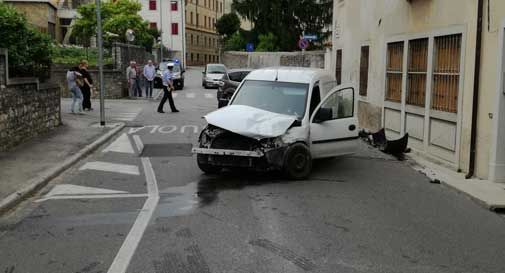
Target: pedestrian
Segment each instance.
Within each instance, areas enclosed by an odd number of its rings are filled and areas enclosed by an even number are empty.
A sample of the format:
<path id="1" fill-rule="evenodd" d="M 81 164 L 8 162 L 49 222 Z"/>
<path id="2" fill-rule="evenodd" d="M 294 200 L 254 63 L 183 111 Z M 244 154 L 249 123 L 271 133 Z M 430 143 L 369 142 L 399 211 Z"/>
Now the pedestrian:
<path id="1" fill-rule="evenodd" d="M 132 99 L 135 95 L 135 89 L 137 86 L 136 82 L 137 78 L 137 72 L 135 66 L 135 61 L 130 61 L 130 66 L 127 68 L 126 73 L 128 83 L 129 95 Z"/>
<path id="2" fill-rule="evenodd" d="M 66 76 L 68 87 L 72 95 L 71 113 L 76 114 L 83 114 L 82 109 L 82 93 L 79 87 L 78 82 L 83 82 L 82 75 L 79 71 L 79 67 L 73 67 L 67 71 L 67 75 Z"/>
<path id="3" fill-rule="evenodd" d="M 153 88 L 153 82 L 156 74 L 156 70 L 154 65 L 153 64 L 152 60 L 148 60 L 148 64 L 144 66 L 143 73 L 144 76 L 146 81 L 145 80 L 146 92 L 145 90 L 146 97 L 152 98 Z"/>
<path id="4" fill-rule="evenodd" d="M 83 98 L 82 105 L 84 111 L 92 111 L 93 109 L 91 105 L 91 94 L 93 87 L 93 81 L 90 74 L 88 70 L 89 65 L 87 60 L 83 59 L 80 63 L 79 66 L 79 72 L 82 76 L 83 80 L 83 84 L 80 88 L 82 93 Z"/>
<path id="5" fill-rule="evenodd" d="M 165 104 L 168 98 L 172 113 L 176 113 L 180 111 L 176 109 L 172 95 L 172 91 L 174 90 L 173 82 L 172 77 L 173 79 L 173 74 L 172 72 L 173 68 L 173 64 L 168 64 L 167 69 L 164 70 L 162 76 L 163 85 L 163 89 L 164 95 L 158 107 L 158 113 L 165 113 L 163 110 Z"/>
<path id="6" fill-rule="evenodd" d="M 142 72 L 140 69 L 140 68 L 136 62 L 135 61 L 136 78 L 135 85 L 136 83 L 135 90 L 135 96 L 140 97 L 142 97 L 142 90 L 141 86 L 142 80 Z"/>

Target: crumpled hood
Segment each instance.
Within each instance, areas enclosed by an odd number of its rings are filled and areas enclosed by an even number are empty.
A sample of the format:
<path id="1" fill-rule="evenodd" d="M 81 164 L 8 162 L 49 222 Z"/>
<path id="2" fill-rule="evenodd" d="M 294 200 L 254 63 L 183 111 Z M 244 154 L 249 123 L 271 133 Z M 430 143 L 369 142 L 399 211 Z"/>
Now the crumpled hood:
<path id="1" fill-rule="evenodd" d="M 288 130 L 297 118 L 294 116 L 290 116 L 271 112 L 248 106 L 240 105 L 232 105 L 220 109 L 204 116 L 208 123 L 226 130 L 248 137 L 257 139 L 272 138 L 281 136 Z"/>

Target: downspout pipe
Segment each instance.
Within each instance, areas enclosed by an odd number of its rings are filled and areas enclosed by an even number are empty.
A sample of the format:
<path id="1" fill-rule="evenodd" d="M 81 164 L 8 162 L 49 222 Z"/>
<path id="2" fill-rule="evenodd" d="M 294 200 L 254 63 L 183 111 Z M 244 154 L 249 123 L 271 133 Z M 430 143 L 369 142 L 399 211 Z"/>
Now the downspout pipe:
<path id="1" fill-rule="evenodd" d="M 472 108 L 472 116 L 470 148 L 470 154 L 469 169 L 465 179 L 469 179 L 473 177 L 475 172 L 476 149 L 477 135 L 477 121 L 478 115 L 479 93 L 480 80 L 481 62 L 482 39 L 483 23 L 483 14 L 484 0 L 478 0 L 478 11 L 477 24 L 476 41 L 476 45 L 474 77 L 473 97 Z"/>

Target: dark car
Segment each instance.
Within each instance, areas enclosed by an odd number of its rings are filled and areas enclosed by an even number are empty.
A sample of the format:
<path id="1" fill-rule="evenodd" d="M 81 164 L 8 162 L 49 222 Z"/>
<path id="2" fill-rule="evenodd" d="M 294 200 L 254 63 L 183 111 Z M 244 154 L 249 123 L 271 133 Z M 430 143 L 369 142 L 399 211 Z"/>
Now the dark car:
<path id="1" fill-rule="evenodd" d="M 185 70 L 181 66 L 180 62 L 170 60 L 170 61 L 163 62 L 158 66 L 155 79 L 154 80 L 154 88 L 163 88 L 162 78 L 162 74 L 169 64 L 173 65 L 173 80 L 174 86 L 176 90 L 182 90 L 184 87 L 184 74 Z"/>
<path id="2" fill-rule="evenodd" d="M 219 108 L 226 106 L 233 95 L 235 91 L 242 81 L 253 69 L 233 69 L 228 71 L 218 83 L 218 89 L 217 93 L 218 105 Z"/>

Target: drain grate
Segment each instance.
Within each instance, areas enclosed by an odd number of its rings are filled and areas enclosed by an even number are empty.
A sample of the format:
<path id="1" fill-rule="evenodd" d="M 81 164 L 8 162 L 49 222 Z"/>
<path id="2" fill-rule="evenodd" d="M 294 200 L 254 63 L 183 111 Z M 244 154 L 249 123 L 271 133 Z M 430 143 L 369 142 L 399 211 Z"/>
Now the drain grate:
<path id="1" fill-rule="evenodd" d="M 191 143 L 170 143 L 168 144 L 146 144 L 141 155 L 143 157 L 191 157 L 192 155 L 191 151 L 193 146 Z"/>

